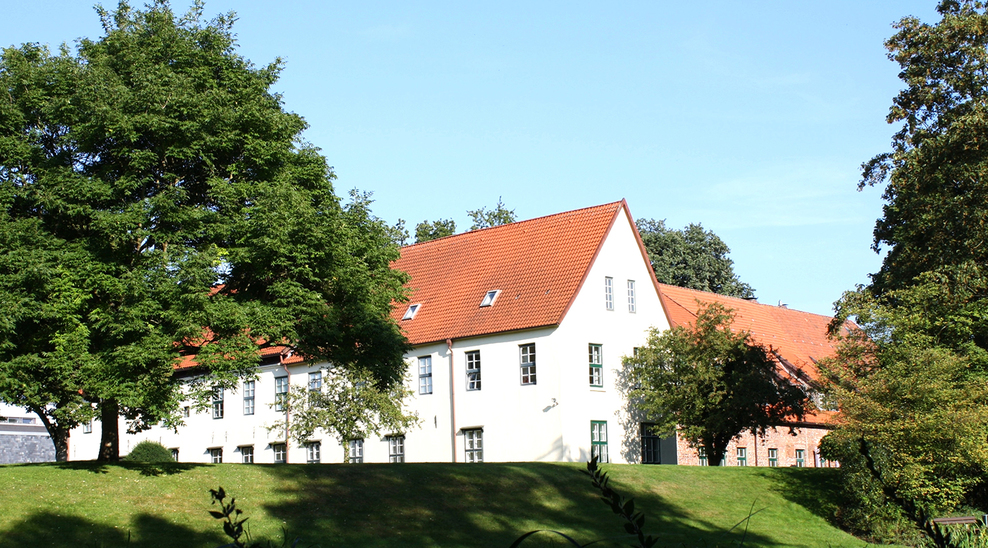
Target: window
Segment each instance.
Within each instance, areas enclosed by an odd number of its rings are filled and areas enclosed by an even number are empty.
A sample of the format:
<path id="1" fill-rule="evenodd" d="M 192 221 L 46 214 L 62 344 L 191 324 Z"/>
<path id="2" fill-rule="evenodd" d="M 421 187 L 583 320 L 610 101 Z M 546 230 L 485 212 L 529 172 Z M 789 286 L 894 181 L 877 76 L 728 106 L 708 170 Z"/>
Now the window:
<path id="1" fill-rule="evenodd" d="M 405 438 L 403 435 L 394 435 L 392 436 L 388 436 L 387 439 L 389 446 L 389 463 L 401 463 L 405 462 L 404 448 Z"/>
<path id="2" fill-rule="evenodd" d="M 223 454 L 222 448 L 212 448 L 208 450 L 210 454 L 211 463 L 218 464 L 223 462 L 222 457 L 222 452 Z"/>
<path id="3" fill-rule="evenodd" d="M 480 351 L 465 352 L 467 387 L 467 391 L 481 390 L 481 364 Z"/>
<path id="4" fill-rule="evenodd" d="M 628 309 L 629 313 L 635 313 L 636 311 L 635 284 L 635 280 L 627 280 L 627 295 Z"/>
<path id="5" fill-rule="evenodd" d="M 778 452 L 777 448 L 768 448 L 768 463 L 769 467 L 778 467 Z"/>
<path id="6" fill-rule="evenodd" d="M 642 464 L 661 464 L 660 442 L 660 438 L 654 424 L 646 423 L 641 423 L 640 428 Z"/>
<path id="7" fill-rule="evenodd" d="M 591 421 L 591 457 L 597 457 L 597 461 L 603 463 L 608 462 L 607 437 L 607 425 L 606 421 Z"/>
<path id="8" fill-rule="evenodd" d="M 309 442 L 305 444 L 306 450 L 306 462 L 309 464 L 316 464 L 320 463 L 321 455 L 321 442 Z"/>
<path id="9" fill-rule="evenodd" d="M 698 458 L 700 466 L 708 466 L 708 461 L 706 453 L 706 449 L 703 447 L 698 447 Z"/>
<path id="10" fill-rule="evenodd" d="M 321 391 L 322 383 L 322 378 L 321 371 L 308 373 L 308 389 L 311 391 Z"/>
<path id="11" fill-rule="evenodd" d="M 595 387 L 602 387 L 603 385 L 602 375 L 603 371 L 602 364 L 602 346 L 597 344 L 589 344 L 589 378 L 590 386 Z"/>
<path id="12" fill-rule="evenodd" d="M 431 356 L 418 357 L 419 371 L 419 394 L 433 394 L 432 371 L 432 367 Z"/>
<path id="13" fill-rule="evenodd" d="M 532 385 L 536 384 L 536 360 L 535 343 L 519 345 L 520 351 L 520 358 L 521 380 L 521 385 Z"/>
<path id="14" fill-rule="evenodd" d="M 91 419 L 83 423 L 83 433 L 86 434 L 91 434 L 93 431 L 92 421 Z"/>
<path id="15" fill-rule="evenodd" d="M 224 415 L 224 391 L 222 388 L 218 388 L 213 391 L 212 410 L 212 415 L 213 419 L 222 419 Z"/>
<path id="16" fill-rule="evenodd" d="M 746 451 L 746 447 L 737 447 L 737 466 L 747 466 Z"/>
<path id="17" fill-rule="evenodd" d="M 805 449 L 796 449 L 795 452 L 796 462 L 795 467 L 804 467 L 805 463 Z"/>
<path id="18" fill-rule="evenodd" d="M 483 429 L 468 429 L 463 431 L 464 435 L 465 453 L 465 462 L 470 463 L 478 463 L 483 462 Z"/>
<path id="19" fill-rule="evenodd" d="M 171 450 L 170 448 L 171 454 L 171 455 L 174 461 L 177 462 L 179 461 L 179 449 L 177 448 L 172 448 Z"/>
<path id="20" fill-rule="evenodd" d="M 356 439 L 348 441 L 348 463 L 363 463 L 363 439 Z"/>
<path id="21" fill-rule="evenodd" d="M 272 445 L 274 456 L 274 463 L 287 463 L 287 444 L 277 443 Z"/>
<path id="22" fill-rule="evenodd" d="M 487 307 L 493 305 L 501 290 L 492 290 L 487 292 L 481 302 L 480 307 Z"/>
<path id="23" fill-rule="evenodd" d="M 243 415 L 254 415 L 255 399 L 255 381 L 244 381 L 243 386 Z"/>
<path id="24" fill-rule="evenodd" d="M 288 397 L 289 386 L 287 377 L 275 377 L 275 411 L 285 411 Z"/>
<path id="25" fill-rule="evenodd" d="M 190 407 L 188 406 L 184 406 L 183 411 L 183 417 L 187 418 L 190 417 Z"/>
<path id="26" fill-rule="evenodd" d="M 409 320 L 413 319 L 419 309 L 421 305 L 419 304 L 411 304 L 403 315 L 402 320 Z"/>
<path id="27" fill-rule="evenodd" d="M 609 277 L 605 277 L 605 306 L 606 310 L 610 311 L 614 311 L 614 297 L 613 278 Z"/>
<path id="28" fill-rule="evenodd" d="M 242 458 L 242 463 L 247 464 L 254 463 L 254 450 L 253 446 L 241 446 L 240 450 Z"/>

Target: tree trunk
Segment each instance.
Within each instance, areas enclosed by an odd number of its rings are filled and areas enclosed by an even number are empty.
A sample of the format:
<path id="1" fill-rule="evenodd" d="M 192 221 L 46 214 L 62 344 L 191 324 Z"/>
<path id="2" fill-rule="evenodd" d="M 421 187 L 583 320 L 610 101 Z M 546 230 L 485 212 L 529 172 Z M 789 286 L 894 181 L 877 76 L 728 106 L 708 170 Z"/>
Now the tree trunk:
<path id="1" fill-rule="evenodd" d="M 68 459 L 68 447 L 69 431 L 61 427 L 48 416 L 43 408 L 29 407 L 29 410 L 38 415 L 46 429 L 54 445 L 56 462 L 66 462 Z"/>
<path id="2" fill-rule="evenodd" d="M 726 451 L 730 438 L 723 436 L 715 435 L 704 441 L 703 445 L 706 449 L 708 457 L 708 466 L 720 466 L 724 464 Z"/>
<path id="3" fill-rule="evenodd" d="M 114 399 L 103 399 L 100 405 L 101 421 L 101 441 L 97 460 L 103 462 L 119 462 L 119 403 Z"/>

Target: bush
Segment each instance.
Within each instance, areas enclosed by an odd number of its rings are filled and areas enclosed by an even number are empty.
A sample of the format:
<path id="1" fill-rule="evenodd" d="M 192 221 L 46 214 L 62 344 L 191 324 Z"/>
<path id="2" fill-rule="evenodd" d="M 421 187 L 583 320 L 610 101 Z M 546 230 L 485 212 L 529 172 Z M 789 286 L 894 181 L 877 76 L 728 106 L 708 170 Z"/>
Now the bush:
<path id="1" fill-rule="evenodd" d="M 132 462 L 154 463 L 173 462 L 171 451 L 159 443 L 150 441 L 142 441 L 135 446 L 125 458 L 125 460 Z"/>

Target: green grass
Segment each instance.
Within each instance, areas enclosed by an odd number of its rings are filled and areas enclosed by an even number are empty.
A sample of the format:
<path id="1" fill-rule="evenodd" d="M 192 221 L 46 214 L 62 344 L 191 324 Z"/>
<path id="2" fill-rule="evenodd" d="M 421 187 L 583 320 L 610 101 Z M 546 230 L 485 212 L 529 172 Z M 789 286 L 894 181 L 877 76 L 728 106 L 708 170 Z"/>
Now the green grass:
<path id="1" fill-rule="evenodd" d="M 223 486 L 246 514 L 253 536 L 280 541 L 282 528 L 305 541 L 299 546 L 346 547 L 507 547 L 516 537 L 532 529 L 555 529 L 583 542 L 623 534 L 622 522 L 599 498 L 581 464 L 546 464 L 538 463 L 459 465 L 442 464 L 364 465 L 100 465 L 93 463 L 0 466 L 0 546 L 147 547 L 217 547 L 225 542 L 219 522 L 209 516 L 209 489 Z M 712 468 L 663 466 L 604 465 L 616 489 L 633 498 L 646 516 L 645 531 L 662 539 L 659 546 L 738 546 L 745 526 L 726 532 L 754 510 L 743 546 L 866 546 L 863 542 L 829 525 L 826 518 L 833 510 L 835 471 L 824 469 Z M 548 545 L 563 546 L 561 537 L 538 535 L 523 544 L 523 548 Z"/>

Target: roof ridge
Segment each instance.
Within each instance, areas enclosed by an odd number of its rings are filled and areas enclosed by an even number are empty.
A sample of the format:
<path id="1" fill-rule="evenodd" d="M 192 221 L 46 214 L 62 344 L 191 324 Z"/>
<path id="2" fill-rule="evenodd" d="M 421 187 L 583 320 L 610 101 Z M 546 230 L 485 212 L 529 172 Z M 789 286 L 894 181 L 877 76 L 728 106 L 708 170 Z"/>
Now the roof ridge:
<path id="1" fill-rule="evenodd" d="M 747 305 L 755 305 L 765 307 L 772 310 L 785 311 L 797 314 L 818 316 L 824 318 L 832 319 L 832 316 L 810 312 L 784 306 L 779 306 L 758 302 L 757 299 L 750 299 L 690 288 L 659 282 L 660 289 L 667 287 L 690 292 L 714 296 L 718 298 L 737 300 Z"/>
<path id="2" fill-rule="evenodd" d="M 601 208 L 605 208 L 608 206 L 618 206 L 624 202 L 624 199 L 616 201 L 585 207 L 573 210 L 564 211 L 533 218 L 500 225 L 471 230 L 456 234 L 445 236 L 424 242 L 419 242 L 405 246 L 401 248 L 409 248 L 443 240 L 473 234 L 500 229 L 504 227 L 512 227 L 559 216 L 577 214 L 589 210 Z"/>

